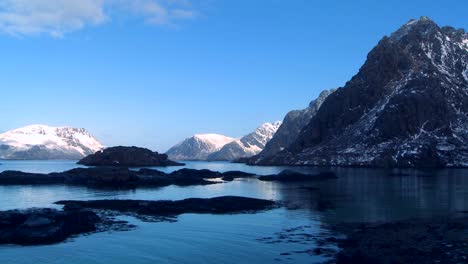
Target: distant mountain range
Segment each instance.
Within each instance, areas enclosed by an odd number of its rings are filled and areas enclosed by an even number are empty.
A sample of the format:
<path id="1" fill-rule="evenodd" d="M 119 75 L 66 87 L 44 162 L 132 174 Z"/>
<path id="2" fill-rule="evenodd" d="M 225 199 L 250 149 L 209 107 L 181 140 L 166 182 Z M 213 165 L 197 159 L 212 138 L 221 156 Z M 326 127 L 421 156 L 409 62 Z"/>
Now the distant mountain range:
<path id="1" fill-rule="evenodd" d="M 208 156 L 213 153 L 220 150 L 223 146 L 235 140 L 234 138 L 228 137 L 223 135 L 215 134 L 198 134 L 186 139 L 169 149 L 166 153 L 170 159 L 177 160 L 207 160 Z"/>
<path id="2" fill-rule="evenodd" d="M 68 127 L 52 127 L 44 125 L 30 125 L 0 134 L 0 159 L 37 159 L 41 160 L 48 159 L 80 159 L 99 150 L 103 149 L 103 145 L 95 138 L 88 133 L 85 129 Z"/>
<path id="3" fill-rule="evenodd" d="M 411 20 L 391 35 L 383 38 L 369 54 L 365 63 L 354 77 L 342 87 L 327 97 L 318 111 L 301 131 L 295 140 L 278 153 L 271 155 L 269 146 L 251 163 L 261 165 L 316 165 L 410 167 L 468 167 L 468 35 L 465 30 L 439 26 L 426 16 L 419 19 Z M 279 147 L 272 148 L 274 153 Z"/>
<path id="4" fill-rule="evenodd" d="M 267 123 L 263 124 L 259 127 L 253 132 L 245 136 L 240 139 L 232 141 L 224 146 L 218 151 L 213 153 L 208 156 L 208 160 L 227 161 L 232 161 L 240 158 L 244 158 L 253 156 L 259 153 L 264 149 L 266 145 L 273 137 L 282 123 L 281 121 L 278 121 L 274 123 Z"/>
<path id="5" fill-rule="evenodd" d="M 199 134 L 186 139 L 173 147 L 166 152 L 170 159 L 177 160 L 234 160 L 243 157 L 250 157 L 260 152 L 268 141 L 272 138 L 281 124 L 279 121 L 274 123 L 266 123 L 257 128 L 255 131 L 239 139 L 216 134 Z"/>

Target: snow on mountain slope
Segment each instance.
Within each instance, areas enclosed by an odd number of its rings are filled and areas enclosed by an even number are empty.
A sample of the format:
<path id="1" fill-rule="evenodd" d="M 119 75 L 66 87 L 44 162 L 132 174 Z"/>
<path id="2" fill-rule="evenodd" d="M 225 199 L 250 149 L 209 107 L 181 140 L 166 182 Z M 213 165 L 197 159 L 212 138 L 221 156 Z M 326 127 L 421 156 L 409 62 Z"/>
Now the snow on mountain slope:
<path id="1" fill-rule="evenodd" d="M 440 27 L 426 16 L 410 21 L 389 36 L 385 36 L 368 55 L 366 61 L 359 71 L 344 87 L 340 88 L 326 99 L 317 113 L 292 144 L 288 148 L 277 154 L 261 161 L 260 165 L 319 165 L 397 167 L 468 167 L 468 50 L 467 45 L 468 33 L 464 30 L 446 26 Z"/>
<path id="2" fill-rule="evenodd" d="M 89 134 L 85 129 L 68 127 L 52 127 L 44 125 L 32 125 L 16 129 L 0 134 L 0 158 L 5 159 L 79 159 L 102 149 L 103 145 L 96 139 Z"/>
<path id="3" fill-rule="evenodd" d="M 198 134 L 184 140 L 173 147 L 166 152 L 170 159 L 177 160 L 206 160 L 209 155 L 221 149 L 225 145 L 235 140 L 234 138 L 228 137 L 223 135 L 215 134 Z"/>
<path id="4" fill-rule="evenodd" d="M 289 112 L 285 117 L 281 125 L 270 141 L 266 145 L 261 152 L 250 159 L 248 163 L 255 164 L 266 158 L 273 156 L 286 148 L 296 140 L 302 130 L 310 121 L 315 115 L 327 97 L 333 93 L 337 89 L 323 90 L 316 99 L 310 102 L 309 106 L 307 108 L 300 110 L 294 110 Z"/>
<path id="5" fill-rule="evenodd" d="M 241 158 L 250 157 L 255 155 L 261 152 L 265 146 L 273 137 L 282 123 L 281 121 L 278 121 L 274 123 L 267 123 L 263 124 L 259 127 L 253 132 L 239 139 L 227 144 L 218 151 L 208 156 L 208 160 L 235 160 Z"/>

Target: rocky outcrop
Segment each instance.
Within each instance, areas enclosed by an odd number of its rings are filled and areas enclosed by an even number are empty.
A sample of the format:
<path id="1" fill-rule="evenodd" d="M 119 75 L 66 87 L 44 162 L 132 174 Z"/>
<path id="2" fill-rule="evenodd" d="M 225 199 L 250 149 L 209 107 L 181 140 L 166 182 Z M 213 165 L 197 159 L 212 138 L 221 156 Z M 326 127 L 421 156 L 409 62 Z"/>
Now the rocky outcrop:
<path id="1" fill-rule="evenodd" d="M 218 151 L 209 155 L 207 159 L 213 161 L 232 161 L 236 160 L 240 158 L 245 158 L 253 156 L 259 153 L 264 149 L 266 144 L 270 141 L 275 134 L 282 123 L 281 120 L 273 123 L 267 123 L 263 124 L 259 127 L 253 132 L 245 136 L 240 139 L 227 144 Z"/>
<path id="2" fill-rule="evenodd" d="M 94 212 L 87 210 L 71 210 L 61 211 L 53 209 L 31 209 L 25 210 L 0 211 L 0 244 L 36 245 L 57 243 L 65 240 L 73 235 L 91 232 L 96 230 L 96 224 L 101 220 Z"/>
<path id="3" fill-rule="evenodd" d="M 293 110 L 286 115 L 281 125 L 271 139 L 267 143 L 261 152 L 257 155 L 247 160 L 243 160 L 250 164 L 254 165 L 262 162 L 262 160 L 273 156 L 290 146 L 298 137 L 301 131 L 310 121 L 315 115 L 322 104 L 329 95 L 333 93 L 336 89 L 331 89 L 329 90 L 325 90 L 321 92 L 317 99 L 313 100 L 308 107 L 302 110 Z"/>
<path id="4" fill-rule="evenodd" d="M 167 154 L 160 154 L 144 148 L 119 146 L 104 149 L 88 156 L 79 161 L 78 164 L 90 166 L 104 166 L 127 167 L 134 167 L 157 166 L 163 167 L 168 166 L 182 166 L 183 164 L 169 160 Z"/>
<path id="5" fill-rule="evenodd" d="M 60 184 L 84 186 L 95 188 L 113 188 L 124 189 L 156 187 L 160 187 L 172 185 L 180 186 L 203 185 L 208 185 L 218 183 L 224 181 L 231 181 L 236 178 L 254 177 L 254 175 L 245 172 L 233 171 L 223 173 L 207 170 L 182 169 L 168 174 L 157 170 L 147 169 L 141 169 L 137 171 L 126 168 L 112 167 L 98 167 L 94 168 L 78 168 L 59 173 L 42 174 L 34 173 L 28 173 L 16 171 L 6 171 L 0 173 L 0 185 L 41 185 Z M 218 179 L 221 181 L 213 181 L 213 179 Z"/>
<path id="6" fill-rule="evenodd" d="M 176 201 L 156 201 L 134 200 L 104 200 L 82 201 L 60 201 L 56 203 L 66 207 L 77 208 L 81 207 L 91 209 L 119 211 L 123 213 L 130 212 L 142 215 L 163 216 L 175 216 L 186 213 L 209 214 L 221 214 L 244 213 L 254 212 L 273 208 L 276 204 L 274 201 L 244 197 L 230 196 L 218 197 L 205 199 L 199 198 L 192 198 Z"/>
<path id="7" fill-rule="evenodd" d="M 352 79 L 326 99 L 316 114 L 294 142 L 288 148 L 273 156 L 262 160 L 259 164 L 320 165 L 395 167 L 468 167 L 468 34 L 462 29 L 455 29 L 451 27 L 440 27 L 425 16 L 419 19 L 410 21 L 389 37 L 384 37 L 368 55 L 367 60 L 358 73 Z"/>
<path id="8" fill-rule="evenodd" d="M 270 175 L 260 176 L 258 180 L 265 181 L 288 182 L 301 182 L 316 181 L 325 180 L 336 179 L 338 178 L 335 173 L 331 172 L 322 172 L 318 174 L 314 175 L 310 174 L 305 174 L 289 170 L 285 170 L 276 175 Z"/>

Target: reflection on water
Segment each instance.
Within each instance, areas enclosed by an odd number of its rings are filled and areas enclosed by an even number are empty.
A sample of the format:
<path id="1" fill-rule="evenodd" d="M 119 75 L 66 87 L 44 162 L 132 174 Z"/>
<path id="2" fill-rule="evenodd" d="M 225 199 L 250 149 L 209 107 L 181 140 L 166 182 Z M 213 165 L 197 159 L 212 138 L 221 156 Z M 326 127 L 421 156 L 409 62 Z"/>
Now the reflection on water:
<path id="1" fill-rule="evenodd" d="M 322 259 L 307 254 L 285 255 L 280 253 L 309 249 L 314 246 L 285 243 L 271 244 L 260 242 L 258 238 L 272 236 L 283 229 L 300 226 L 310 226 L 313 233 L 326 232 L 324 224 L 340 221 L 379 221 L 421 217 L 452 215 L 468 210 L 468 169 L 449 169 L 426 172 L 411 170 L 402 171 L 408 176 L 389 176 L 389 171 L 374 169 L 340 168 L 290 168 L 303 172 L 315 173 L 326 170 L 332 170 L 339 175 L 339 179 L 316 182 L 282 184 L 248 179 L 238 180 L 229 183 L 206 186 L 178 187 L 172 186 L 156 189 L 143 189 L 119 191 L 90 189 L 83 187 L 57 186 L 0 186 L 0 210 L 35 207 L 53 207 L 52 202 L 63 199 L 181 199 L 191 197 L 212 197 L 224 195 L 236 195 L 284 201 L 288 207 L 258 214 L 220 216 L 187 214 L 180 217 L 178 223 L 145 223 L 132 219 L 139 227 L 132 231 L 109 234 L 105 233 L 76 238 L 74 242 L 49 246 L 24 248 L 8 246 L 0 246 L 0 262 L 30 263 L 39 261 L 51 263 L 108 263 L 118 259 L 120 263 L 153 263 L 157 262 L 226 263 L 252 262 L 275 263 L 280 260 L 286 263 L 315 262 Z M 0 171 L 11 169 L 36 172 L 62 171 L 77 167 L 72 161 L 1 161 Z M 255 167 L 219 162 L 188 162 L 186 167 L 222 171 L 239 170 L 262 174 L 271 174 L 280 172 L 285 167 Z M 162 169 L 168 173 L 181 167 L 170 167 Z"/>

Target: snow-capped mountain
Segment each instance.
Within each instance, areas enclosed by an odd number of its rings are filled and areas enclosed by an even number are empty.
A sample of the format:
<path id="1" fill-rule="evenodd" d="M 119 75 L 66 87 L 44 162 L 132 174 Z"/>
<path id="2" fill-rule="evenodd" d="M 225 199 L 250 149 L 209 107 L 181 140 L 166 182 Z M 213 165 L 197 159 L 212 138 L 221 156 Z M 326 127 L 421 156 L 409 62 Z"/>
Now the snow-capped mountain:
<path id="1" fill-rule="evenodd" d="M 103 149 L 103 145 L 95 138 L 90 135 L 84 128 L 60 127 L 52 127 L 44 125 L 31 125 L 0 134 L 0 159 L 79 159 Z"/>
<path id="2" fill-rule="evenodd" d="M 282 123 L 281 120 L 273 123 L 264 123 L 253 132 L 239 139 L 229 143 L 224 146 L 218 151 L 213 153 L 214 154 L 209 155 L 208 160 L 227 160 L 231 161 L 236 159 L 250 157 L 260 153 L 275 134 Z"/>
<path id="3" fill-rule="evenodd" d="M 215 134 L 198 134 L 184 140 L 173 147 L 166 152 L 170 159 L 177 160 L 206 160 L 210 154 L 220 150 L 223 146 L 235 140 L 234 138 L 228 137 L 223 135 Z"/>
<path id="4" fill-rule="evenodd" d="M 302 130 L 310 121 L 315 115 L 322 104 L 329 95 L 337 89 L 323 90 L 316 99 L 310 102 L 309 106 L 307 108 L 300 110 L 294 110 L 289 112 L 285 117 L 281 125 L 273 137 L 259 154 L 251 158 L 248 163 L 255 164 L 266 158 L 273 156 L 291 145 L 297 138 Z"/>
<path id="5" fill-rule="evenodd" d="M 464 30 L 451 27 L 440 27 L 426 16 L 419 19 L 411 20 L 394 33 L 383 38 L 369 54 L 365 63 L 353 78 L 327 98 L 317 113 L 302 131 L 297 139 L 291 146 L 274 156 L 261 161 L 262 165 L 271 164 L 368 166 L 407 167 L 468 167 L 468 35 Z"/>

